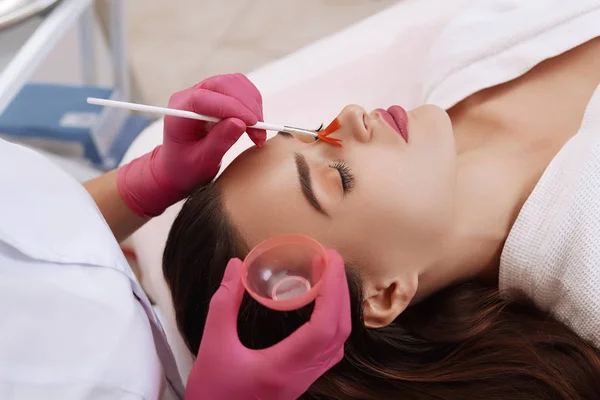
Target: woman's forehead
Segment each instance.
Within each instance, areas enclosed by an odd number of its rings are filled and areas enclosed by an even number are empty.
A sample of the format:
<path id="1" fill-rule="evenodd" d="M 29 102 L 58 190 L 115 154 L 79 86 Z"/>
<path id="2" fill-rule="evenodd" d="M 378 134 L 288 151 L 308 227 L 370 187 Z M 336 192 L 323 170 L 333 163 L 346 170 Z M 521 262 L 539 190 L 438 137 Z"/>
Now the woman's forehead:
<path id="1" fill-rule="evenodd" d="M 307 214 L 311 211 L 302 196 L 296 175 L 294 158 L 292 153 L 287 154 L 268 148 L 265 144 L 265 148 L 255 151 L 251 150 L 243 154 L 227 168 L 217 182 L 222 192 L 224 206 L 234 224 L 246 238 L 251 246 L 264 238 L 292 230 L 296 231 L 302 229 L 302 220 L 307 218 Z"/>
<path id="2" fill-rule="evenodd" d="M 229 186 L 247 188 L 252 187 L 259 189 L 265 186 L 274 185 L 292 177 L 294 163 L 293 154 L 284 151 L 278 146 L 272 145 L 273 140 L 269 140 L 262 149 L 254 147 L 247 150 L 238 156 L 225 170 L 216 183 L 227 190 Z"/>
<path id="3" fill-rule="evenodd" d="M 221 176 L 225 176 L 235 174 L 239 174 L 239 169 L 250 169 L 257 164 L 266 165 L 273 167 L 284 159 L 285 154 L 285 143 L 275 138 L 273 138 L 266 141 L 263 147 L 261 148 L 254 146 L 247 149 L 237 156 L 226 168 Z"/>

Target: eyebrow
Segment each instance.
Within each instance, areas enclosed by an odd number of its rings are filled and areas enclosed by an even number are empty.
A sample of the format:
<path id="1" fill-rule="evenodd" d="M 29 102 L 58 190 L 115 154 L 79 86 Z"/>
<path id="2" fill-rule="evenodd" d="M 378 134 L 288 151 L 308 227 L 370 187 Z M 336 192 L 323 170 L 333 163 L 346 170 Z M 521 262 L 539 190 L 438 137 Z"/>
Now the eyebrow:
<path id="1" fill-rule="evenodd" d="M 327 213 L 323 208 L 319 202 L 315 195 L 312 187 L 312 183 L 310 175 L 310 169 L 307 162 L 305 157 L 300 153 L 294 153 L 295 160 L 298 174 L 298 177 L 302 191 L 304 195 L 313 208 L 322 214 L 329 217 Z"/>

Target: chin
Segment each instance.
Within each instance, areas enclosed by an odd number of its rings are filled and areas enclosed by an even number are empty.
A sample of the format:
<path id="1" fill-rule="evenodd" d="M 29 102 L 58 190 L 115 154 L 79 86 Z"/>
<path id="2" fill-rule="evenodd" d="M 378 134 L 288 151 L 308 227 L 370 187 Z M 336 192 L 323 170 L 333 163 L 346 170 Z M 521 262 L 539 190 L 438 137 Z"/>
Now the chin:
<path id="1" fill-rule="evenodd" d="M 409 136 L 414 138 L 414 140 L 419 141 L 423 140 L 429 142 L 434 141 L 430 144 L 438 146 L 446 144 L 454 148 L 454 139 L 452 123 L 448 114 L 445 110 L 437 106 L 427 104 L 414 109 L 409 112 L 409 119 L 410 123 L 409 128 Z"/>

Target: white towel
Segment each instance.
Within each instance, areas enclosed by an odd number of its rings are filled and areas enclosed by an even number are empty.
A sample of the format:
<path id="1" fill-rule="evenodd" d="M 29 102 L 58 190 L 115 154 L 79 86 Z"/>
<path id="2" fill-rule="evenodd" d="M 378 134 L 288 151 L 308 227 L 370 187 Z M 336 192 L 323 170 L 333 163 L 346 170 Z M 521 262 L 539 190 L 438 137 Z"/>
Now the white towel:
<path id="1" fill-rule="evenodd" d="M 422 98 L 424 102 L 434 104 L 447 109 L 474 93 L 519 77 L 544 60 L 556 56 L 600 35 L 600 0 L 480 0 L 474 2 L 461 14 L 447 25 L 439 38 L 432 47 L 426 64 Z"/>
<path id="2" fill-rule="evenodd" d="M 596 347 L 600 347 L 600 85 L 588 105 L 580 131 L 564 146 L 550 164 L 522 209 L 511 231 L 502 254 L 500 270 L 500 289 L 517 288 L 523 290 L 542 310 L 548 310 L 582 337 L 592 342 Z"/>
<path id="3" fill-rule="evenodd" d="M 510 234 L 502 254 L 500 269 L 500 289 L 515 288 L 523 290 L 540 308 L 549 311 L 583 337 L 600 347 L 600 89 L 597 90 L 587 108 L 581 130 L 561 150 L 548 167 L 521 211 Z M 425 81 L 423 85 L 423 101 L 449 108 L 474 93 L 519 77 L 544 60 L 563 53 L 600 35 L 600 0 L 482 0 L 474 2 L 462 13 L 449 23 L 432 46 L 425 69 Z"/>

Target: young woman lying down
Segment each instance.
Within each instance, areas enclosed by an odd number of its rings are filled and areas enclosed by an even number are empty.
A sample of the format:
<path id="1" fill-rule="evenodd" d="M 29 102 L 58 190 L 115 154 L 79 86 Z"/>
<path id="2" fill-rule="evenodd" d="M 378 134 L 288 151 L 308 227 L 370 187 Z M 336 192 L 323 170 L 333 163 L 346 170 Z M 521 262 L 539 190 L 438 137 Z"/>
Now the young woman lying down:
<path id="1" fill-rule="evenodd" d="M 172 292 L 179 328 L 193 353 L 201 340 L 208 303 L 220 282 L 228 259 L 243 256 L 264 238 L 289 232 L 307 234 L 344 256 L 351 291 L 353 328 L 343 360 L 309 388 L 305 399 L 465 399 L 588 399 L 600 397 L 600 357 L 596 347 L 600 345 L 600 253 L 596 244 L 600 241 L 600 43 L 597 23 L 581 26 L 580 14 L 565 15 L 563 22 L 585 32 L 575 44 L 553 43 L 552 29 L 542 30 L 548 21 L 532 18 L 530 27 L 506 27 L 505 41 L 470 50 L 467 54 L 443 54 L 461 68 L 471 67 L 470 78 L 481 86 L 446 109 L 429 104 L 405 112 L 396 106 L 387 110 L 367 110 L 355 105 L 347 106 L 337 115 L 342 127 L 331 136 L 342 139 L 342 148 L 318 141 L 309 143 L 281 133 L 260 148 L 251 148 L 238 157 L 213 184 L 202 187 L 188 199 L 172 227 L 163 258 L 164 273 Z M 292 313 L 272 312 L 246 297 L 239 314 L 239 336 L 248 347 L 263 348 L 280 341 L 308 319 L 311 307 Z M 527 53 L 533 68 L 508 79 L 476 65 L 472 58 L 496 60 L 496 67 L 521 62 L 521 55 Z M 554 58 L 538 50 L 541 42 L 554 49 Z M 468 22 L 457 21 L 455 31 L 463 30 Z M 532 26 L 539 28 L 534 40 L 529 37 Z M 460 68 L 451 77 L 460 81 Z M 452 39 L 451 26 L 444 35 Z"/>
<path id="2" fill-rule="evenodd" d="M 567 4 L 500 1 L 478 1 L 447 25 L 434 45 L 425 68 L 423 106 L 406 111 L 399 106 L 369 111 L 352 104 L 339 112 L 340 129 L 330 136 L 343 140 L 340 148 L 319 140 L 307 142 L 283 133 L 241 154 L 217 180 L 196 190 L 187 200 L 172 227 L 163 256 L 163 272 L 170 287 L 179 328 L 191 352 L 198 351 L 211 298 L 219 286 L 229 258 L 243 258 L 252 247 L 268 237 L 284 233 L 302 233 L 341 253 L 345 261 L 352 306 L 352 332 L 346 343 L 344 358 L 310 387 L 303 399 L 600 399 L 600 269 L 600 116 L 600 4 L 582 0 Z M 244 345 L 262 349 L 283 340 L 309 319 L 311 307 L 288 313 L 271 312 L 246 296 L 240 308 L 237 331 Z M 227 94 L 243 102 L 249 98 L 246 90 Z M 176 100 L 192 92 L 186 91 L 173 96 Z M 253 104 L 262 118 L 260 102 Z"/>

